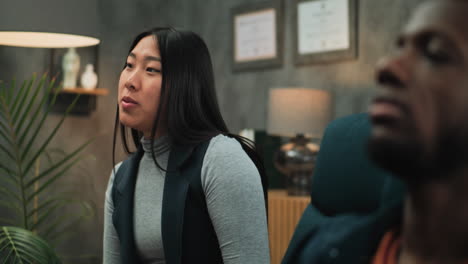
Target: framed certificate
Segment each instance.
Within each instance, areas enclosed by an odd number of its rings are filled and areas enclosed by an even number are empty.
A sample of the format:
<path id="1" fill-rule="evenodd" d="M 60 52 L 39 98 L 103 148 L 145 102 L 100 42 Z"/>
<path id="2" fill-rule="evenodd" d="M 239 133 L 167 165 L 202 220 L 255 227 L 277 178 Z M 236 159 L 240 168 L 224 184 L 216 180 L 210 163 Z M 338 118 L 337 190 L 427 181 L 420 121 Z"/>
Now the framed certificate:
<path id="1" fill-rule="evenodd" d="M 295 63 L 299 64 L 320 63 L 357 58 L 357 0 L 295 0 L 293 17 L 295 40 L 294 48 L 295 52 Z"/>
<path id="2" fill-rule="evenodd" d="M 232 63 L 234 71 L 257 69 L 280 66 L 282 63 L 282 51 L 283 47 L 282 38 L 282 30 L 283 18 L 281 12 L 281 1 L 271 1 L 240 6 L 233 8 L 231 13 L 232 19 Z"/>

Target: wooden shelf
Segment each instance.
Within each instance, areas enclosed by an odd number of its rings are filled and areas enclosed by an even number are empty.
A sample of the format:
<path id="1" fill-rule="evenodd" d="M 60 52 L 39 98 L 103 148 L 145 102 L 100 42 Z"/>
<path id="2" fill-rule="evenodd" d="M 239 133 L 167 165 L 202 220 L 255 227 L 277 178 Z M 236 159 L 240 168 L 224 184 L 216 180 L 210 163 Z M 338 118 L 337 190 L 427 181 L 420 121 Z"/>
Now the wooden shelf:
<path id="1" fill-rule="evenodd" d="M 65 88 L 60 90 L 60 93 L 82 94 L 91 95 L 107 95 L 109 94 L 109 90 L 104 88 L 99 88 L 93 89 L 88 90 L 83 88 Z"/>
<path id="2" fill-rule="evenodd" d="M 78 88 L 59 89 L 57 95 L 55 103 L 52 111 L 59 113 L 64 113 L 76 98 L 79 94 L 80 96 L 74 107 L 70 113 L 77 115 L 89 115 L 92 111 L 96 110 L 97 96 L 105 95 L 109 95 L 109 90 L 104 88 L 89 89 L 89 90 L 82 88 L 78 87 Z"/>

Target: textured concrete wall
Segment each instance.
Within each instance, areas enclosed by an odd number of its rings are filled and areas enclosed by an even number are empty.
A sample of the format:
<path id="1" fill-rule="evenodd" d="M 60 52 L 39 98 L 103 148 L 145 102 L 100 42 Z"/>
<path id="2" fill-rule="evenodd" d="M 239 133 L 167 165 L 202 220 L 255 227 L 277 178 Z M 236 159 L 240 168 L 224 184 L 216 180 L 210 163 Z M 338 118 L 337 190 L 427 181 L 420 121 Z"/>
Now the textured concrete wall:
<path id="1" fill-rule="evenodd" d="M 80 235 L 67 242 L 65 251 L 74 254 L 89 254 L 98 256 L 94 262 L 99 263 L 101 249 L 104 193 L 111 168 L 112 135 L 119 73 L 122 67 L 132 38 L 141 30 L 154 26 L 172 25 L 192 30 L 200 34 L 206 41 L 212 55 L 221 110 L 229 127 L 234 131 L 247 127 L 261 129 L 266 128 L 266 114 L 268 89 L 273 87 L 298 86 L 330 90 L 334 95 L 333 118 L 366 110 L 368 101 L 375 89 L 373 78 L 375 63 L 382 54 L 389 52 L 394 44 L 394 37 L 408 16 L 410 10 L 422 0 L 359 0 L 358 41 L 359 54 L 357 60 L 315 65 L 296 66 L 293 61 L 292 16 L 293 6 L 292 1 L 284 1 L 284 63 L 280 68 L 233 73 L 231 65 L 230 9 L 238 5 L 262 1 L 234 0 L 140 0 L 134 1 L 112 0 L 69 0 L 64 4 L 51 0 L 41 1 L 41 10 L 50 9 L 44 17 L 36 8 L 30 11 L 24 1 L 2 1 L 0 12 L 0 24 L 16 22 L 12 16 L 2 15 L 2 10 L 26 10 L 31 18 L 39 17 L 72 27 L 80 23 L 98 27 L 101 40 L 98 59 L 99 86 L 110 90 L 110 95 L 98 98 L 96 111 L 88 117 L 71 117 L 65 123 L 54 144 L 70 151 L 80 143 L 91 137 L 96 137 L 95 142 L 85 151 L 93 157 L 81 163 L 61 184 L 78 190 L 78 197 L 92 201 L 96 208 L 97 215 L 81 229 Z M 0 80 L 9 80 L 13 75 L 20 79 L 27 77 L 33 72 L 43 72 L 48 58 L 48 50 L 5 47 L 0 46 Z M 77 9 L 84 7 L 90 11 L 89 17 L 85 15 L 78 19 L 72 18 Z M 58 120 L 58 116 L 52 115 L 50 125 Z M 124 156 L 119 150 L 119 160 Z M 51 130 L 50 126 L 41 133 Z"/>

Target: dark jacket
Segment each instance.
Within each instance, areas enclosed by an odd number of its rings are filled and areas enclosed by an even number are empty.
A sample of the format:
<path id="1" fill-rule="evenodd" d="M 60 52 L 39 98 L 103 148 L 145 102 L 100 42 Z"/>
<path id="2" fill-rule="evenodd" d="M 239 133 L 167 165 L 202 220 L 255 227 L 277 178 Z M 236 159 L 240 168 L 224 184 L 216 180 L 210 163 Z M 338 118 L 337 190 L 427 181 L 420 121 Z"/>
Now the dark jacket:
<path id="1" fill-rule="evenodd" d="M 345 214 L 334 216 L 325 216 L 312 205 L 307 207 L 297 227 L 286 254 L 282 262 L 284 264 L 325 264 L 329 263 L 338 264 L 370 264 L 382 237 L 386 232 L 400 225 L 402 210 L 401 201 L 394 200 L 386 206 L 369 215 L 349 214 Z"/>
<path id="2" fill-rule="evenodd" d="M 220 247 L 209 215 L 201 182 L 201 170 L 204 156 L 210 141 L 206 141 L 196 146 L 172 146 L 168 163 L 163 194 L 161 227 L 165 258 L 167 264 L 198 263 L 223 263 Z M 114 204 L 114 209 L 112 220 L 120 241 L 120 251 L 122 263 L 140 263 L 135 246 L 133 224 L 133 208 L 135 184 L 140 160 L 143 154 L 143 149 L 139 150 L 124 161 L 115 176 L 112 192 L 112 197 Z"/>

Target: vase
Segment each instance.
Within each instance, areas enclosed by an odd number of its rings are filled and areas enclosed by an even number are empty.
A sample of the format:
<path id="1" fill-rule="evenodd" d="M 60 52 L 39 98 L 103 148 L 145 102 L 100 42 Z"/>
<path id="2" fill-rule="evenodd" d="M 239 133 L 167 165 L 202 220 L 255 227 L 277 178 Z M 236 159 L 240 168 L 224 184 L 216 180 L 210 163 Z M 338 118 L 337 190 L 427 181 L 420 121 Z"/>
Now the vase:
<path id="1" fill-rule="evenodd" d="M 97 84 L 98 79 L 97 75 L 94 71 L 94 66 L 91 64 L 87 64 L 85 68 L 85 70 L 81 76 L 80 82 L 81 80 L 81 86 L 85 89 L 92 90 L 90 89 L 95 89 Z"/>
<path id="2" fill-rule="evenodd" d="M 80 66 L 80 58 L 75 49 L 76 48 L 69 48 L 67 52 L 64 56 L 62 62 L 62 67 L 64 76 L 63 79 L 63 87 L 66 88 L 73 88 L 77 87 L 77 81 L 78 73 Z"/>

